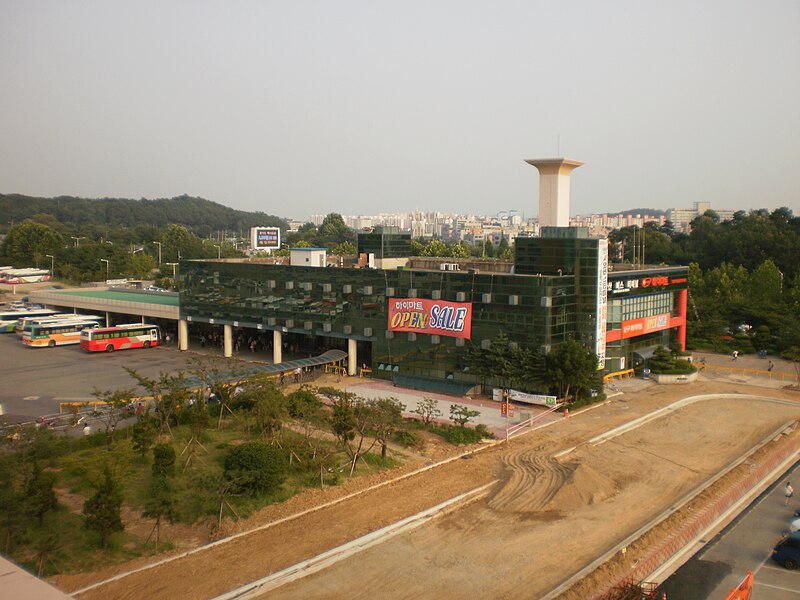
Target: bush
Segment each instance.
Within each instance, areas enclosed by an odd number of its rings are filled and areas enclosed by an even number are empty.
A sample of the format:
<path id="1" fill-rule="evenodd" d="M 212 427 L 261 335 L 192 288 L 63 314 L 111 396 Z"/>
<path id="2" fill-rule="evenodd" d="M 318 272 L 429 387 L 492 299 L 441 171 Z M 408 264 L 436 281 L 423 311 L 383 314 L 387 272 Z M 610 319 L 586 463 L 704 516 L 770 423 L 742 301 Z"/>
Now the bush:
<path id="1" fill-rule="evenodd" d="M 479 442 L 484 436 L 475 429 L 471 429 L 459 426 L 457 427 L 452 427 L 448 430 L 446 438 L 448 442 L 455 445 L 470 444 Z"/>
<path id="2" fill-rule="evenodd" d="M 420 447 L 422 444 L 422 438 L 418 433 L 404 430 L 400 430 L 394 433 L 393 438 L 395 442 L 405 447 Z"/>
<path id="3" fill-rule="evenodd" d="M 280 449 L 261 442 L 248 442 L 234 448 L 225 460 L 225 479 L 234 483 L 231 489 L 235 492 L 262 493 L 269 493 L 279 486 L 286 478 L 288 469 L 288 461 L 284 452 Z"/>

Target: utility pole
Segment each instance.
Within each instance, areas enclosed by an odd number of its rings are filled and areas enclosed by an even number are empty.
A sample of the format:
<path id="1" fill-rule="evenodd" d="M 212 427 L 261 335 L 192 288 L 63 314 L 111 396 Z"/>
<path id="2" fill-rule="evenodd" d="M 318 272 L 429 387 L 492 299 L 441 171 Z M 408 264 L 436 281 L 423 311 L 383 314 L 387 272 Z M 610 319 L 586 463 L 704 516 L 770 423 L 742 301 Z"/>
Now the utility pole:
<path id="1" fill-rule="evenodd" d="M 162 243 L 157 241 L 152 242 L 158 246 L 158 266 L 160 267 L 162 263 Z"/>

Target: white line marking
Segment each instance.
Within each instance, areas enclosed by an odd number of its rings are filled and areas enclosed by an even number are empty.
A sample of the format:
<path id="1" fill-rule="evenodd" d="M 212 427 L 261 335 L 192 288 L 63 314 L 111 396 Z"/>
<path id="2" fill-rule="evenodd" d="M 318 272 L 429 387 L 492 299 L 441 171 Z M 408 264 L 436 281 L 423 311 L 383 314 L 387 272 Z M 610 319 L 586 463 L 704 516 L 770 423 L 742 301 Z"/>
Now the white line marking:
<path id="1" fill-rule="evenodd" d="M 754 586 L 765 587 L 789 592 L 798 593 L 800 592 L 800 590 L 796 589 L 788 588 L 777 586 L 775 586 L 759 582 L 754 582 Z"/>

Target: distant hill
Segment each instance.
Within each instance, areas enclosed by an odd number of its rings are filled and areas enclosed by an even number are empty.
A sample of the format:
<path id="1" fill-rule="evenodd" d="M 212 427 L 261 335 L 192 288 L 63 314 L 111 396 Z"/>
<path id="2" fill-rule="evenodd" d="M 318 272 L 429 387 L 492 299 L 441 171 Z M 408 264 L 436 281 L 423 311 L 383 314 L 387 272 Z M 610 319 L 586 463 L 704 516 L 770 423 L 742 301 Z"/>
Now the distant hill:
<path id="1" fill-rule="evenodd" d="M 260 212 L 248 212 L 233 209 L 205 199 L 185 195 L 169 199 L 139 200 L 113 198 L 93 199 L 70 197 L 43 198 L 14 194 L 0 194 L 0 212 L 6 227 L 11 222 L 20 222 L 35 215 L 48 214 L 67 226 L 78 227 L 94 224 L 116 227 L 134 227 L 138 225 L 150 225 L 161 228 L 173 224 L 179 224 L 193 230 L 246 230 L 253 226 L 276 226 L 286 231 L 287 220 Z"/>

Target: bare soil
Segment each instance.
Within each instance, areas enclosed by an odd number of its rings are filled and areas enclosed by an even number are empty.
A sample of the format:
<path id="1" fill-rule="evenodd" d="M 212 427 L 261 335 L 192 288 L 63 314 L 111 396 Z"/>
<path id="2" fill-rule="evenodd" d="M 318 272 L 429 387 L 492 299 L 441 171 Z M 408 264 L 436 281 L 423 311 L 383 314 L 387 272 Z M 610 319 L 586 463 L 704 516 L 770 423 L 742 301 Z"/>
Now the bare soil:
<path id="1" fill-rule="evenodd" d="M 650 386 L 642 391 L 624 395 L 511 441 L 486 448 L 465 460 L 457 460 L 259 531 L 126 577 L 82 594 L 80 598 L 209 598 L 304 560 L 483 484 L 498 480 L 488 496 L 408 533 L 393 538 L 325 570 L 276 589 L 264 597 L 287 598 L 444 598 L 479 597 L 538 598 L 644 525 L 785 424 L 800 420 L 800 400 L 796 393 L 703 381 L 686 387 Z M 279 506 L 269 507 L 231 528 L 243 531 L 270 523 L 420 467 L 427 457 L 417 455 L 399 469 L 322 490 L 310 490 Z M 706 400 L 678 409 L 607 442 L 589 446 L 586 440 L 686 396 L 711 393 L 737 393 L 741 400 Z M 100 572 L 57 577 L 60 588 L 70 592 L 149 562 L 143 559 Z M 639 549 L 633 546 L 624 559 L 633 562 Z M 795 401 L 782 404 L 756 398 L 768 397 Z M 611 574 L 601 571 L 592 588 Z M 556 457 L 557 452 L 574 447 L 567 455 Z M 567 597 L 586 597 L 585 591 Z"/>

